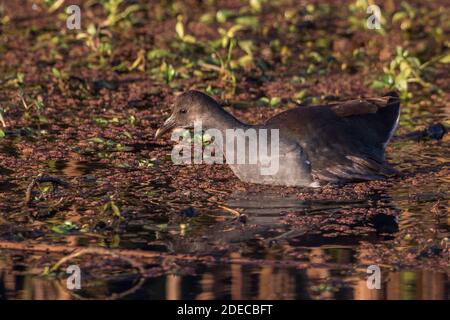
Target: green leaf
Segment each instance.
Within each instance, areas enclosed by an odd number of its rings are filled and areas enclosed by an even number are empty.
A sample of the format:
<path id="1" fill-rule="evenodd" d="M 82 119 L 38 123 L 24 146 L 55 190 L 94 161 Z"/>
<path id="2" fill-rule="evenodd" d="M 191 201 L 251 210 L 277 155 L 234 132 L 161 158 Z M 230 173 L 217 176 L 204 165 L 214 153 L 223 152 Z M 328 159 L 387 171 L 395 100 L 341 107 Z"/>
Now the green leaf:
<path id="1" fill-rule="evenodd" d="M 208 134 L 203 134 L 202 137 L 202 141 L 205 145 L 206 144 L 212 141 L 212 136 L 211 136 Z"/>
<path id="2" fill-rule="evenodd" d="M 387 86 L 385 82 L 377 80 L 375 80 L 374 82 L 373 80 L 373 84 L 372 82 L 371 88 L 376 89 L 383 89 Z"/>
<path id="3" fill-rule="evenodd" d="M 448 54 L 444 56 L 439 59 L 439 62 L 442 63 L 446 64 L 450 63 L 450 54 Z"/>
<path id="4" fill-rule="evenodd" d="M 211 23 L 213 21 L 214 17 L 212 13 L 206 13 L 202 15 L 199 20 L 202 23 L 208 24 Z"/>
<path id="5" fill-rule="evenodd" d="M 309 56 L 310 57 L 314 60 L 316 61 L 314 62 L 319 62 L 323 61 L 323 57 L 317 52 L 314 51 L 310 53 Z"/>
<path id="6" fill-rule="evenodd" d="M 258 26 L 259 22 L 259 21 L 258 17 L 254 16 L 243 16 L 235 19 L 235 21 L 238 25 L 254 27 Z"/>
<path id="7" fill-rule="evenodd" d="M 6 134 L 1 128 L 0 130 L 0 138 L 4 138 L 6 135 Z"/>
<path id="8" fill-rule="evenodd" d="M 52 70 L 53 75 L 57 78 L 62 78 L 62 74 L 61 71 L 56 68 L 53 67 Z"/>
<path id="9" fill-rule="evenodd" d="M 405 91 L 405 93 L 408 89 L 408 84 L 407 79 L 403 79 L 403 78 L 396 77 L 396 82 L 395 80 L 396 86 L 396 88 L 400 91 Z"/>
<path id="10" fill-rule="evenodd" d="M 125 131 L 124 130 L 123 135 L 130 139 L 132 139 L 133 138 L 131 134 L 132 133 L 127 132 L 129 131 Z"/>
<path id="11" fill-rule="evenodd" d="M 235 12 L 232 10 L 223 9 L 218 11 L 217 10 L 216 17 L 217 22 L 222 23 L 226 22 L 228 19 L 235 15 Z"/>
<path id="12" fill-rule="evenodd" d="M 150 60 L 158 59 L 166 57 L 171 56 L 171 54 L 169 51 L 162 49 L 153 49 L 147 53 L 147 59 Z"/>
<path id="13" fill-rule="evenodd" d="M 107 125 L 109 123 L 108 119 L 100 118 L 95 118 L 94 120 L 96 124 L 101 125 Z M 92 142 L 92 139 L 91 140 Z"/>
<path id="14" fill-rule="evenodd" d="M 241 25 L 238 24 L 233 26 L 227 31 L 226 32 L 226 36 L 230 38 L 234 38 L 235 35 L 237 31 L 239 31 L 243 29 L 244 27 Z"/>
<path id="15" fill-rule="evenodd" d="M 254 41 L 248 40 L 240 40 L 238 43 L 239 47 L 248 55 L 252 56 L 253 42 Z"/>
<path id="16" fill-rule="evenodd" d="M 398 74 L 396 78 L 396 82 L 397 82 L 397 78 L 400 79 L 408 79 L 412 72 L 412 69 L 408 67 L 409 68 L 404 69 Z"/>
<path id="17" fill-rule="evenodd" d="M 394 84 L 394 78 L 390 75 L 383 75 L 381 81 L 385 83 L 386 85 L 391 86 Z"/>
<path id="18" fill-rule="evenodd" d="M 6 127 L 6 123 L 3 116 L 2 112 L 0 110 L 0 124 L 4 127 Z"/>
<path id="19" fill-rule="evenodd" d="M 171 82 L 174 79 L 176 72 L 172 65 L 170 63 L 167 67 L 165 71 L 165 78 L 167 83 Z"/>
<path id="20" fill-rule="evenodd" d="M 101 144 L 105 143 L 105 140 L 99 137 L 97 137 L 89 139 L 89 142 L 95 143 L 99 143 Z"/>
<path id="21" fill-rule="evenodd" d="M 87 33 L 90 35 L 94 36 L 96 34 L 97 30 L 94 24 L 89 24 L 87 29 Z"/>
<path id="22" fill-rule="evenodd" d="M 55 12 L 56 11 L 64 4 L 64 0 L 54 0 L 56 1 L 52 2 L 48 9 L 48 12 L 51 13 Z"/>
<path id="23" fill-rule="evenodd" d="M 185 34 L 184 31 L 184 26 L 182 21 L 178 21 L 176 24 L 176 28 L 175 26 L 176 32 L 179 38 L 183 39 Z"/>
<path id="24" fill-rule="evenodd" d="M 401 20 L 405 18 L 406 16 L 407 18 L 407 16 L 406 12 L 400 11 L 398 12 L 396 12 L 392 17 L 392 23 L 396 23 L 396 22 Z"/>
<path id="25" fill-rule="evenodd" d="M 251 65 L 252 61 L 253 61 L 253 57 L 250 55 L 246 55 L 242 57 L 238 60 L 240 66 L 245 67 Z"/>
<path id="26" fill-rule="evenodd" d="M 187 43 L 196 43 L 196 38 L 194 36 L 190 35 L 186 35 L 183 37 L 183 41 Z"/>
<path id="27" fill-rule="evenodd" d="M 277 97 L 272 97 L 270 101 L 270 106 L 273 107 L 278 107 L 281 103 L 281 98 Z"/>
<path id="28" fill-rule="evenodd" d="M 409 68 L 410 70 L 410 68 L 409 64 L 405 61 L 401 61 L 400 64 L 400 71 L 403 71 Z"/>
<path id="29" fill-rule="evenodd" d="M 113 202 L 112 201 L 110 205 L 114 215 L 118 217 L 122 216 L 121 215 L 120 208 L 119 210 L 118 206 Z"/>
<path id="30" fill-rule="evenodd" d="M 254 11 L 259 12 L 262 10 L 262 5 L 261 0 L 250 0 L 250 5 L 251 7 Z"/>
<path id="31" fill-rule="evenodd" d="M 78 226 L 69 221 L 65 221 L 63 224 L 57 225 L 53 227 L 52 228 L 51 230 L 56 233 L 61 234 L 65 234 L 71 231 L 79 229 L 78 228 Z"/>
<path id="32" fill-rule="evenodd" d="M 306 96 L 307 94 L 307 90 L 304 89 L 294 94 L 294 96 L 293 96 L 295 100 L 299 100 L 299 101 L 303 100 Z"/>
<path id="33" fill-rule="evenodd" d="M 39 115 L 38 118 L 40 123 L 43 124 L 47 123 L 48 121 L 46 117 L 41 115 Z"/>
<path id="34" fill-rule="evenodd" d="M 411 67 L 416 68 L 420 68 L 421 64 L 420 60 L 418 58 L 414 57 L 409 57 L 407 60 L 409 63 Z"/>
<path id="35" fill-rule="evenodd" d="M 265 105 L 269 105 L 270 103 L 270 102 L 269 98 L 265 97 L 261 97 L 258 101 L 259 104 Z"/>

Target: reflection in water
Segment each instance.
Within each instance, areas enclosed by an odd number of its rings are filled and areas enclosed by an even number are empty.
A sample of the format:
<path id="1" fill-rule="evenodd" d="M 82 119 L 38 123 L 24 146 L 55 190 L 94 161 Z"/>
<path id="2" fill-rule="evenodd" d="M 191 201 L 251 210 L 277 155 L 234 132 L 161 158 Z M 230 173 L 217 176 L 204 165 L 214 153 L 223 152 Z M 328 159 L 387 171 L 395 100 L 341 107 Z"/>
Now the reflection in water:
<path id="1" fill-rule="evenodd" d="M 275 232 L 283 233 L 289 230 L 289 226 L 280 221 L 289 211 L 302 215 L 324 215 L 337 213 L 340 208 L 369 208 L 382 205 L 373 199 L 344 202 L 301 201 L 293 197 L 280 198 L 275 193 L 242 193 L 231 196 L 227 204 L 230 208 L 238 208 L 248 216 L 248 223 L 255 226 L 249 230 L 218 230 L 211 232 L 207 228 L 218 224 L 213 218 L 194 225 L 188 242 L 180 234 L 162 236 L 161 230 L 151 227 L 155 222 L 138 223 L 128 226 L 128 232 L 121 235 L 121 246 L 130 248 L 137 247 L 145 248 L 146 238 L 152 251 L 157 247 L 151 242 L 158 238 L 163 247 L 175 252 L 211 253 L 217 249 L 210 247 L 210 241 L 220 241 L 234 245 L 235 250 L 230 253 L 231 258 L 243 258 L 242 249 L 251 257 L 283 260 L 283 250 L 288 250 L 293 244 L 303 246 L 295 249 L 306 257 L 311 266 L 306 269 L 265 265 L 255 266 L 235 264 L 221 265 L 195 265 L 193 274 L 169 274 L 147 279 L 141 289 L 127 297 L 145 299 L 359 299 L 449 299 L 449 275 L 424 269 L 392 271 L 382 268 L 382 288 L 378 290 L 369 289 L 366 284 L 366 270 L 361 267 L 372 264 L 363 248 L 359 246 L 357 237 L 348 237 L 345 245 L 336 238 L 326 240 L 319 236 L 310 240 L 294 233 L 294 238 L 304 239 L 293 243 L 288 242 L 279 253 L 249 245 L 256 235 L 269 239 Z M 440 180 L 417 189 L 423 196 L 423 202 L 411 201 L 411 189 L 404 185 L 393 186 L 386 195 L 374 195 L 383 199 L 383 206 L 397 209 L 399 213 L 398 219 L 388 220 L 383 216 L 378 224 L 385 229 L 390 223 L 394 226 L 388 230 L 394 233 L 414 226 L 422 228 L 426 236 L 433 227 L 441 238 L 449 236 L 448 220 L 438 224 L 435 216 L 429 212 L 439 198 Z M 0 299 L 71 299 L 75 298 L 61 285 L 61 280 L 33 276 L 26 273 L 36 271 L 27 269 L 26 263 L 10 255 L 0 255 Z M 92 285 L 104 296 L 114 287 L 120 287 L 119 280 L 112 279 L 106 282 L 97 282 Z M 79 245 L 80 238 L 74 238 L 74 245 Z"/>
<path id="2" fill-rule="evenodd" d="M 184 299 L 337 299 L 448 299 L 450 294 L 448 286 L 449 279 L 448 275 L 427 270 L 408 270 L 397 272 L 382 270 L 382 288 L 378 290 L 368 289 L 364 275 L 359 276 L 345 273 L 338 269 L 315 268 L 303 269 L 270 267 L 266 266 L 258 267 L 252 267 L 236 265 L 210 267 L 200 266 L 196 268 L 197 275 L 167 275 L 148 279 L 141 289 L 126 298 L 155 299 L 167 299 L 171 300 Z M 12 264 L 14 260 L 3 257 L 0 261 L 0 299 L 74 299 L 63 286 L 63 281 L 34 276 L 20 274 L 26 268 Z M 314 249 L 314 255 L 320 260 L 323 253 L 323 249 Z M 109 285 L 96 283 L 96 287 L 103 286 L 105 289 L 114 285 L 113 281 Z"/>
<path id="3" fill-rule="evenodd" d="M 320 238 L 316 238 L 314 243 L 304 243 L 304 247 L 295 249 L 304 254 L 311 266 L 304 269 L 300 268 L 265 265 L 243 265 L 239 264 L 217 265 L 195 264 L 194 271 L 187 274 L 169 274 L 147 279 L 141 289 L 127 297 L 145 299 L 199 299 L 203 300 L 214 299 L 449 299 L 448 274 L 422 269 L 393 271 L 382 268 L 382 288 L 378 290 L 368 288 L 366 284 L 367 275 L 363 267 L 372 264 L 364 248 L 360 247 L 356 238 L 352 237 L 352 245 L 320 243 Z M 267 235 L 275 227 L 284 232 L 280 219 L 286 212 L 300 212 L 306 214 L 333 212 L 339 207 L 355 205 L 350 203 L 343 204 L 319 202 L 304 202 L 290 197 L 281 202 L 271 194 L 261 193 L 255 194 L 249 193 L 231 197 L 228 206 L 239 208 L 249 217 L 249 223 L 257 226 L 249 233 L 233 231 L 211 235 L 209 239 L 221 239 L 231 243 L 239 242 L 238 250 L 230 253 L 230 257 L 237 259 L 248 255 L 240 252 L 247 241 L 256 235 Z M 0 299 L 72 299 L 71 294 L 61 286 L 61 280 L 50 279 L 26 275 L 27 268 L 24 262 L 9 255 L 4 255 L 0 260 Z M 400 229 L 426 214 L 421 211 L 413 215 L 407 210 L 408 201 L 404 194 L 395 189 L 390 197 L 402 210 L 399 220 Z M 205 228 L 199 237 L 190 237 L 189 247 L 197 253 L 208 253 L 208 246 L 205 237 Z M 254 248 L 250 256 L 269 259 L 284 259 L 283 254 Z M 176 252 L 184 252 L 186 245 L 186 239 L 177 236 L 165 239 L 165 243 L 172 243 L 171 248 Z M 112 287 L 120 287 L 119 280 L 95 283 L 94 288 L 104 296 Z M 139 234 L 139 229 L 135 224 L 131 232 Z M 424 219 L 424 224 L 436 222 L 433 220 Z M 364 201 L 358 201 L 357 206 L 365 206 Z M 291 247 L 288 241 L 283 250 Z"/>

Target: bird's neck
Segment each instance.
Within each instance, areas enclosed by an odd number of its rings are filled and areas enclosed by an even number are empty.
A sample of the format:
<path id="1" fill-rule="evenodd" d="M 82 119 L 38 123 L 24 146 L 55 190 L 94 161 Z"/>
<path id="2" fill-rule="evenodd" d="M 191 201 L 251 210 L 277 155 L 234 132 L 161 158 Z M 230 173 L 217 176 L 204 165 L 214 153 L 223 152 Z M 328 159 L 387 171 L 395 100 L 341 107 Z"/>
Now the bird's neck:
<path id="1" fill-rule="evenodd" d="M 204 129 L 219 129 L 224 135 L 227 129 L 235 129 L 239 128 L 245 130 L 251 126 L 239 120 L 222 108 L 220 108 L 213 114 L 209 115 L 205 121 Z"/>

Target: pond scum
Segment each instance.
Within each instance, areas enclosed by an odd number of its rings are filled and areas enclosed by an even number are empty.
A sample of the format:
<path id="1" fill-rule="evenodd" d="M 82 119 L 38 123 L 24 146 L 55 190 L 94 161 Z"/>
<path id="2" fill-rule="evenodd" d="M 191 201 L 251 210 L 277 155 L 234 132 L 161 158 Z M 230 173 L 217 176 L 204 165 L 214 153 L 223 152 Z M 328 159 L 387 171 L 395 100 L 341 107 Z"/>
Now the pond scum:
<path id="1" fill-rule="evenodd" d="M 0 1 L 0 299 L 406 299 L 449 299 L 449 156 L 450 65 L 450 9 L 446 1 L 377 1 L 381 15 L 367 9 L 374 0 L 326 1 L 255 0 L 155 1 L 100 0 L 76 1 L 68 12 L 65 0 L 30 1 Z M 190 89 L 198 89 L 218 99 L 233 115 L 250 123 L 259 123 L 288 108 L 382 95 L 391 89 L 400 93 L 402 110 L 399 126 L 387 150 L 387 160 L 402 172 L 402 177 L 314 189 L 261 186 L 240 182 L 226 165 L 173 165 L 169 156 L 173 145 L 168 139 L 154 139 L 155 133 L 169 114 L 176 95 Z M 368 269 L 372 265 L 381 270 L 380 289 L 368 287 Z M 69 287 L 67 269 L 71 264 L 79 267 L 83 274 L 78 288 L 76 278 Z M 369 28 L 367 22 L 373 14 L 377 20 L 380 28 Z"/>

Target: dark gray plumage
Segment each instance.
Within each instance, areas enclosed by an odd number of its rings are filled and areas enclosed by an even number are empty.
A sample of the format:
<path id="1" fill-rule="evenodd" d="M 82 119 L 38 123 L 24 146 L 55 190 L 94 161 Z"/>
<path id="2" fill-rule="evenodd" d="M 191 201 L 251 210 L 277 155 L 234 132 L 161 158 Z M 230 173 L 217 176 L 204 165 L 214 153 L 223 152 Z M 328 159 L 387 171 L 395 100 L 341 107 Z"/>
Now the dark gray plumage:
<path id="1" fill-rule="evenodd" d="M 223 132 L 227 129 L 245 129 L 253 128 L 280 129 L 279 169 L 277 173 L 269 176 L 260 174 L 260 164 L 230 164 L 231 169 L 242 181 L 276 185 L 317 187 L 326 182 L 345 182 L 378 179 L 397 174 L 397 171 L 385 162 L 384 150 L 396 128 L 400 112 L 400 103 L 397 93 L 389 93 L 385 97 L 332 103 L 328 105 L 299 107 L 282 112 L 270 119 L 265 124 L 253 126 L 243 123 L 224 110 L 214 99 L 198 91 L 189 91 L 177 97 L 171 116 L 157 132 L 156 137 L 173 128 L 190 128 L 195 121 L 202 121 L 203 129 L 215 128 Z"/>

